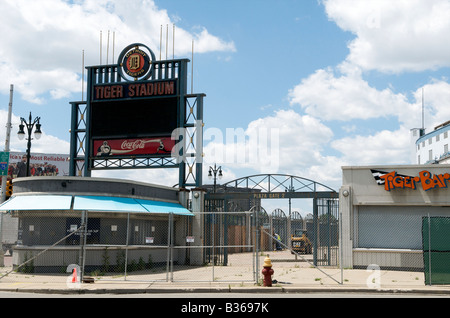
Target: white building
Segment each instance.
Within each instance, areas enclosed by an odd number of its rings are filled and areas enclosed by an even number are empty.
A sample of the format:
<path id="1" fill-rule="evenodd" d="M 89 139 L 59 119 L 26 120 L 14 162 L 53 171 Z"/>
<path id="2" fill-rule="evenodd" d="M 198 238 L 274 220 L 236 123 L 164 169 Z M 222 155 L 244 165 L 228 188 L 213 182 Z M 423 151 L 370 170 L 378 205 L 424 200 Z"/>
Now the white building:
<path id="1" fill-rule="evenodd" d="M 450 165 L 438 165 L 363 166 L 342 167 L 343 177 L 339 200 L 339 212 L 341 216 L 341 229 L 342 267 L 347 268 L 367 268 L 372 264 L 377 264 L 380 268 L 420 271 L 424 270 L 424 261 L 428 261 L 428 257 L 424 250 L 424 243 L 428 237 L 423 236 L 424 219 L 435 218 L 443 218 L 447 221 L 450 217 L 450 187 L 447 186 L 450 181 Z M 433 233 L 433 238 L 428 238 L 429 242 L 439 242 L 434 237 L 440 233 Z"/>
<path id="2" fill-rule="evenodd" d="M 412 157 L 412 164 L 446 164 L 450 163 L 450 156 L 449 147 L 450 139 L 449 135 L 450 127 L 450 120 L 444 123 L 435 127 L 433 131 L 427 134 L 423 128 L 417 128 L 411 129 L 411 133 Z"/>

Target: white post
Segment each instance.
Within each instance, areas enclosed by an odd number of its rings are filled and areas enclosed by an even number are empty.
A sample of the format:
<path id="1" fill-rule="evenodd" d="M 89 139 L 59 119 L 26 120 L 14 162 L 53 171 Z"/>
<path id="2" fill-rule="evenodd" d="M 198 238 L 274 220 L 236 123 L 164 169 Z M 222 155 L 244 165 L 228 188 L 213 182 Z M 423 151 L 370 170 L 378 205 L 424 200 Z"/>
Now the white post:
<path id="1" fill-rule="evenodd" d="M 192 211 L 194 214 L 194 220 L 192 226 L 192 233 L 194 237 L 194 243 L 190 246 L 198 246 L 198 248 L 193 248 L 191 252 L 191 265 L 202 265 L 204 260 L 203 259 L 203 249 L 200 247 L 204 245 L 204 200 L 206 191 L 203 189 L 196 188 L 191 190 L 192 196 Z"/>
<path id="2" fill-rule="evenodd" d="M 13 93 L 13 86 L 11 83 L 10 90 L 10 97 L 8 113 L 8 119 L 6 127 L 7 128 L 5 142 L 5 147 L 4 151 L 9 153 L 10 149 L 10 144 L 11 124 L 12 109 Z M 2 176 L 1 185 L 1 190 L 0 203 L 4 202 L 6 198 L 6 186 L 7 176 Z"/>

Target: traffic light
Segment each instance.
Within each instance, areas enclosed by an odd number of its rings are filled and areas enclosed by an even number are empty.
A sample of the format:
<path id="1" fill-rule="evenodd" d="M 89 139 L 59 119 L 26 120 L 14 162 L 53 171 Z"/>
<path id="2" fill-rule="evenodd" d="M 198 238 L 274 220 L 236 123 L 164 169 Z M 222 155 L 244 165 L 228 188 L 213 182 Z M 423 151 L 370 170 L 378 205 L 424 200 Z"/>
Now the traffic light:
<path id="1" fill-rule="evenodd" d="M 12 181 L 8 180 L 6 186 L 6 199 L 8 199 L 12 196 L 13 192 L 13 188 Z"/>

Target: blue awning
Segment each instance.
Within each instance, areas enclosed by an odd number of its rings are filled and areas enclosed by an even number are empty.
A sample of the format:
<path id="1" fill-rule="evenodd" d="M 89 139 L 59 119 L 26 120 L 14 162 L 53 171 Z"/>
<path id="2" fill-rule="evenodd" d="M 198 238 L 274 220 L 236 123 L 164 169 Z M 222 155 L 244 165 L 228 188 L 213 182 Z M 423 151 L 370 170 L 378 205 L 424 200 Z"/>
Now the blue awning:
<path id="1" fill-rule="evenodd" d="M 73 210 L 95 211 L 114 212 L 149 212 L 145 209 L 132 198 L 111 197 L 103 196 L 75 196 Z"/>
<path id="2" fill-rule="evenodd" d="M 179 215 L 184 215 L 193 216 L 194 214 L 180 204 L 160 201 L 148 200 L 136 199 L 136 201 L 144 207 L 148 212 L 155 213 L 173 213 Z"/>
<path id="3" fill-rule="evenodd" d="M 0 205 L 0 211 L 17 211 L 40 210 L 63 210 L 86 211 L 106 212 L 157 213 L 172 213 L 176 215 L 194 216 L 191 212 L 178 203 L 165 202 L 153 200 L 147 200 L 131 198 L 104 196 L 52 195 L 21 195 L 10 197 L 12 198 Z"/>
<path id="4" fill-rule="evenodd" d="M 19 196 L 12 196 L 11 198 L 0 205 L 0 211 L 28 210 L 71 210 L 72 195 L 21 195 Z"/>

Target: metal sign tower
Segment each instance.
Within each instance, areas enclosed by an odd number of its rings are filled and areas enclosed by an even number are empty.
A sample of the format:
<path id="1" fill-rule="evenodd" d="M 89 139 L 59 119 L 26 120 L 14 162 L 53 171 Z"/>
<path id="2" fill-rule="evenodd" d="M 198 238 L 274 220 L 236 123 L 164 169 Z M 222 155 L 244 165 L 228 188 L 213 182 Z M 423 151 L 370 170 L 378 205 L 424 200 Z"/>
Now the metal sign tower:
<path id="1" fill-rule="evenodd" d="M 71 127 L 70 176 L 91 176 L 91 170 L 159 168 L 179 168 L 179 187 L 200 187 L 202 182 L 203 126 L 203 100 L 205 94 L 187 94 L 187 72 L 188 59 L 156 60 L 153 51 L 143 44 L 137 43 L 128 46 L 121 53 L 116 64 L 93 66 L 87 67 L 87 100 L 71 102 L 72 112 Z"/>

